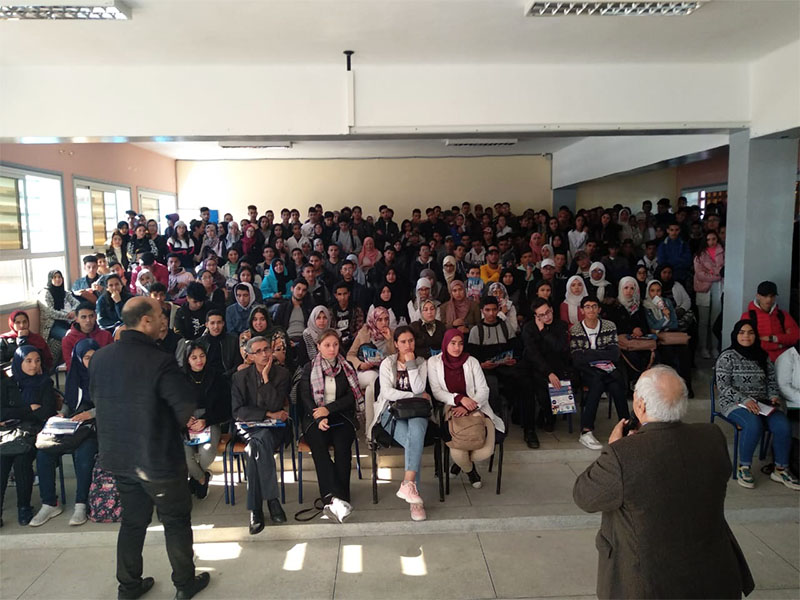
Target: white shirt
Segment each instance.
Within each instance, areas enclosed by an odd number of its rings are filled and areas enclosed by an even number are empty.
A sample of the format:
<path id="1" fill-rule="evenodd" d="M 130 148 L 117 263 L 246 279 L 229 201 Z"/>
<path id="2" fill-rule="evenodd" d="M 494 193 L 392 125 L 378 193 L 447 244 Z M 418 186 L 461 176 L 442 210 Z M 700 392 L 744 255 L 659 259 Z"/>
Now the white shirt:
<path id="1" fill-rule="evenodd" d="M 600 330 L 600 322 L 599 319 L 597 325 L 593 328 L 588 327 L 585 322 L 582 323 L 583 327 L 587 334 L 589 341 L 591 349 L 597 349 L 597 345 L 596 341 Z"/>

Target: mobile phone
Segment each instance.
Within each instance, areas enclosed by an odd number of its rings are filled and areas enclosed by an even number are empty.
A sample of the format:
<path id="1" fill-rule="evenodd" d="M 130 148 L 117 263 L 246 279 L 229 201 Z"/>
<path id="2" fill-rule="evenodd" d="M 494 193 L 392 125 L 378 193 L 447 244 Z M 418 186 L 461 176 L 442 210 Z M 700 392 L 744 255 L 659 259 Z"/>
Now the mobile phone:
<path id="1" fill-rule="evenodd" d="M 626 437 L 630 431 L 635 431 L 639 429 L 640 423 L 636 415 L 634 413 L 627 421 L 623 426 L 623 437 Z"/>

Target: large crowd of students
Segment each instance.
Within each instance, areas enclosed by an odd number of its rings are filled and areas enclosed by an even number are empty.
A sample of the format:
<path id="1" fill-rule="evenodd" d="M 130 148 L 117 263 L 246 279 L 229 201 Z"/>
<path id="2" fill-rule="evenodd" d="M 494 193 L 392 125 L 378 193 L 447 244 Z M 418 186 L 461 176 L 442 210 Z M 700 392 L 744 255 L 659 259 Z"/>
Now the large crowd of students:
<path id="1" fill-rule="evenodd" d="M 364 217 L 358 205 L 325 212 L 320 204 L 309 208 L 305 221 L 296 209 L 261 215 L 254 205 L 239 223 L 229 213 L 215 224 L 207 207 L 188 223 L 170 214 L 163 235 L 156 221 L 134 213 L 111 234 L 106 252 L 82 257 L 84 274 L 67 287 L 62 272 L 53 270 L 39 296 L 41 335 L 31 331 L 27 313 L 15 310 L 0 341 L 0 360 L 11 364 L 11 377 L 3 376 L 1 421 L 16 419 L 40 426 L 57 412 L 77 420 L 94 419 L 87 368 L 93 354 L 125 329 L 125 304 L 138 295 L 158 299 L 167 321 L 158 346 L 177 358 L 197 407 L 185 429 L 208 437 L 204 443 L 185 447 L 189 486 L 198 499 L 206 496 L 218 441 L 225 428 L 247 440 L 248 503 L 252 534 L 264 528 L 263 500 L 274 523 L 287 520 L 279 502 L 273 451 L 291 437 L 293 427 L 258 427 L 256 422 L 297 420 L 299 433 L 311 448 L 326 514 L 340 522 L 349 514 L 351 444 L 361 426 L 371 441 L 379 427 L 405 449 L 405 476 L 396 496 L 407 500 L 414 521 L 427 518 L 417 485 L 430 416 L 397 409 L 407 399 L 423 399 L 443 405 L 441 429 L 456 463 L 476 488 L 482 484 L 475 462 L 487 459 L 512 423 L 521 425 L 528 447 L 539 448 L 537 429 L 555 430 L 550 394 L 569 379 L 581 402 L 579 442 L 595 451 L 603 447 L 593 434 L 600 397 L 606 393 L 620 418 L 629 418 L 628 399 L 639 374 L 653 363 L 669 363 L 684 378 L 691 397 L 694 360 L 717 358 L 720 410 L 743 427 L 738 482 L 752 488 L 751 458 L 764 426 L 773 431 L 776 469 L 771 477 L 796 490 L 800 487 L 788 469 L 791 434 L 783 403 L 800 403 L 798 324 L 776 305 L 776 285 L 765 281 L 731 335 L 731 346 L 720 354 L 726 206 L 710 205 L 702 212 L 681 197 L 673 208 L 669 199 L 643 203 L 638 213 L 620 205 L 573 212 L 563 206 L 554 216 L 543 210 L 513 214 L 508 203 L 427 208 L 396 224 L 392 208 L 381 206 L 378 218 Z M 11 469 L 15 472 L 20 523 L 39 526 L 63 511 L 55 496 L 53 457 L 34 450 L 0 458 L 3 496 Z M 78 484 L 72 525 L 83 523 L 97 440 L 91 435 L 73 453 Z M 49 374 L 62 361 L 67 368 L 64 396 L 53 389 Z M 34 517 L 31 504 L 34 460 L 37 464 L 42 508 Z M 758 418 L 758 401 L 783 407 L 766 418 Z"/>

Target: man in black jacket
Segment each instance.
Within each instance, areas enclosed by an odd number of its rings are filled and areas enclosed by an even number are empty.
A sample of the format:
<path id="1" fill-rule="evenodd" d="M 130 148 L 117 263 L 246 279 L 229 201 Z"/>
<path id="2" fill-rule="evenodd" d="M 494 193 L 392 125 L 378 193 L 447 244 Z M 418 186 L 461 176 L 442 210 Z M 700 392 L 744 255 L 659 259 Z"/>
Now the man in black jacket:
<path id="1" fill-rule="evenodd" d="M 291 383 L 291 377 L 288 371 L 273 361 L 272 348 L 268 340 L 258 335 L 248 340 L 245 350 L 254 363 L 234 374 L 232 385 L 232 412 L 235 422 L 262 422 L 270 418 L 285 423 L 288 419 L 289 394 Z M 244 434 L 248 442 L 247 457 L 247 507 L 251 512 L 249 532 L 254 535 L 264 529 L 263 500 L 267 500 L 271 520 L 275 523 L 286 523 L 286 517 L 280 503 L 276 469 L 273 455 L 276 448 L 290 439 L 291 430 L 288 425 L 283 427 L 249 427 Z"/>
<path id="2" fill-rule="evenodd" d="M 117 551 L 118 598 L 139 598 L 153 586 L 153 577 L 142 578 L 142 551 L 147 528 L 155 504 L 165 531 L 167 553 L 173 570 L 171 578 L 178 591 L 176 598 L 191 598 L 207 586 L 210 578 L 208 573 L 195 574 L 193 558 L 191 519 L 192 501 L 186 482 L 188 476 L 181 435 L 195 408 L 192 392 L 172 356 L 157 350 L 156 341 L 165 327 L 165 318 L 158 301 L 147 297 L 136 297 L 125 305 L 122 316 L 126 331 L 121 332 L 121 340 L 98 350 L 90 363 L 90 394 L 95 405 L 98 428 L 99 460 L 102 467 L 115 475 L 122 505 L 122 522 L 119 532 Z"/>
<path id="3" fill-rule="evenodd" d="M 526 324 L 522 332 L 522 338 L 524 345 L 524 363 L 532 373 L 536 402 L 539 408 L 539 422 L 548 433 L 554 430 L 555 418 L 552 413 L 548 383 L 559 389 L 561 379 L 570 379 L 571 369 L 568 328 L 564 322 L 554 317 L 553 308 L 547 300 L 538 297 L 532 304 L 533 320 Z M 524 416 L 525 439 L 529 446 L 537 445 L 530 440 L 537 437 L 535 431 L 535 416 L 533 409 Z"/>

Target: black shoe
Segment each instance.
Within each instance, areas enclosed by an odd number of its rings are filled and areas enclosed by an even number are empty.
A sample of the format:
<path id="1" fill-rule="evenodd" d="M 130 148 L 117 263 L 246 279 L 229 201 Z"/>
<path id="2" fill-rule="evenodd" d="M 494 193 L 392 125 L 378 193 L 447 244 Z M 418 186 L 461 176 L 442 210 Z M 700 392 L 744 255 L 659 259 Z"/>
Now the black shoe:
<path id="1" fill-rule="evenodd" d="M 477 489 L 482 487 L 482 483 L 481 478 L 477 471 L 477 469 L 473 464 L 473 469 L 467 473 L 470 483 L 472 487 Z"/>
<path id="2" fill-rule="evenodd" d="M 461 470 L 460 466 L 454 463 L 451 467 L 450 470 L 451 475 L 456 476 L 458 476 L 461 471 Z"/>
<path id="3" fill-rule="evenodd" d="M 265 525 L 264 520 L 264 515 L 262 510 L 255 511 L 251 511 L 250 518 L 249 532 L 251 535 L 255 535 L 259 533 L 263 530 Z"/>
<path id="4" fill-rule="evenodd" d="M 18 509 L 18 523 L 22 526 L 27 526 L 33 518 L 33 507 L 23 507 Z"/>
<path id="5" fill-rule="evenodd" d="M 268 507 L 271 519 L 273 523 L 286 523 L 287 519 L 284 511 L 279 500 L 277 498 L 275 499 L 268 500 Z"/>
<path id="6" fill-rule="evenodd" d="M 190 494 L 195 495 L 197 488 L 197 483 L 195 479 L 191 476 L 189 476 L 187 483 Z"/>
<path id="7" fill-rule="evenodd" d="M 533 449 L 537 449 L 541 446 L 537 435 L 535 430 L 528 430 L 525 436 L 525 440 L 529 448 Z"/>
<path id="8" fill-rule="evenodd" d="M 207 497 L 210 480 L 211 476 L 210 472 L 205 472 L 205 478 L 203 483 L 196 482 L 194 491 L 195 495 L 198 499 L 204 499 Z M 194 481 L 194 479 L 191 480 Z"/>
<path id="9" fill-rule="evenodd" d="M 194 580 L 187 587 L 177 590 L 175 597 L 175 600 L 187 600 L 192 598 L 201 591 L 207 587 L 210 581 L 210 574 L 207 572 L 203 572 L 195 576 Z"/>
<path id="10" fill-rule="evenodd" d="M 135 600 L 141 597 L 149 591 L 154 585 L 154 577 L 143 577 L 138 589 L 128 591 L 118 590 L 118 600 Z"/>

